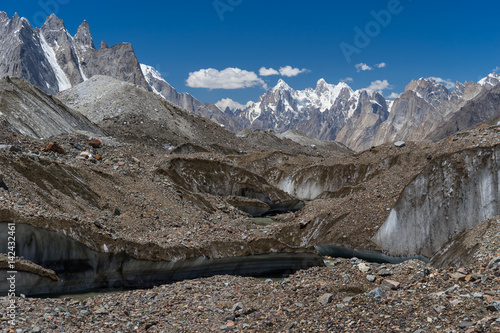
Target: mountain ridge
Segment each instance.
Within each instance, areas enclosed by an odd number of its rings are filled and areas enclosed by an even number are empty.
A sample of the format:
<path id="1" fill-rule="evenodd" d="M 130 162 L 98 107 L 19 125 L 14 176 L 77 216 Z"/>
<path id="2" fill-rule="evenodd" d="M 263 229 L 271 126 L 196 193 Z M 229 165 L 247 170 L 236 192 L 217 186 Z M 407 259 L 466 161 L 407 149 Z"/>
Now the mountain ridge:
<path id="1" fill-rule="evenodd" d="M 271 130 L 281 133 L 291 130 L 298 130 L 315 139 L 340 142 L 354 150 L 361 151 L 382 143 L 399 140 L 410 140 L 419 141 L 432 137 L 432 132 L 452 118 L 456 112 L 500 83 L 500 74 L 492 73 L 478 82 L 457 82 L 452 91 L 433 78 L 421 78 L 410 82 L 400 96 L 392 101 L 385 99 L 380 92 L 366 89 L 353 90 L 347 83 L 329 84 L 322 78 L 317 81 L 315 88 L 295 90 L 282 79 L 262 95 L 257 102 L 248 103 L 243 109 L 227 107 L 223 110 L 214 104 L 201 102 L 188 93 L 180 93 L 174 88 L 152 67 L 139 63 L 131 43 L 120 43 L 110 47 L 103 41 L 97 50 L 87 21 L 83 21 L 73 37 L 66 29 L 63 21 L 53 14 L 48 17 L 41 28 L 33 28 L 27 19 L 15 14 L 11 19 L 5 12 L 0 12 L 0 58 L 6 59 L 0 63 L 0 77 L 19 77 L 36 86 L 45 92 L 53 95 L 84 82 L 97 75 L 103 75 L 136 85 L 157 94 L 177 106 L 210 119 L 235 133 L 245 128 Z M 496 110 L 486 110 L 485 114 L 494 114 Z M 231 100 L 227 99 L 225 105 L 230 105 Z"/>

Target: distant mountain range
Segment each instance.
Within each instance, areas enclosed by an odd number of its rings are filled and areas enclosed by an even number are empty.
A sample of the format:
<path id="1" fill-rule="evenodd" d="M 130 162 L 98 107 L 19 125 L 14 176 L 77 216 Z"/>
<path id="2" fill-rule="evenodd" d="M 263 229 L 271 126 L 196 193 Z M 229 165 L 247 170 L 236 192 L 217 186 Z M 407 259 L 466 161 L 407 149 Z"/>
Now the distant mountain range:
<path id="1" fill-rule="evenodd" d="M 249 103 L 242 109 L 229 109 L 221 110 L 214 104 L 200 102 L 189 94 L 177 92 L 153 67 L 140 64 L 131 44 L 123 43 L 110 47 L 102 40 L 99 50 L 95 46 L 88 24 L 85 20 L 72 37 L 61 20 L 52 14 L 40 29 L 32 27 L 27 19 L 15 15 L 10 19 L 6 13 L 0 12 L 0 77 L 19 77 L 51 95 L 75 86 L 97 75 L 104 75 L 136 85 L 161 96 L 175 105 L 213 120 L 235 133 L 245 128 L 260 129 L 271 129 L 281 133 L 290 130 L 298 130 L 315 139 L 338 141 L 355 150 L 361 150 L 390 141 L 399 140 L 435 140 L 500 114 L 500 106 L 497 102 L 499 91 L 500 74 L 491 74 L 478 82 L 457 83 L 452 91 L 430 78 L 410 82 L 401 96 L 393 101 L 388 101 L 378 92 L 364 89 L 354 91 L 346 83 L 329 84 L 323 79 L 318 81 L 316 87 L 303 90 L 294 90 L 282 80 L 253 103 Z"/>

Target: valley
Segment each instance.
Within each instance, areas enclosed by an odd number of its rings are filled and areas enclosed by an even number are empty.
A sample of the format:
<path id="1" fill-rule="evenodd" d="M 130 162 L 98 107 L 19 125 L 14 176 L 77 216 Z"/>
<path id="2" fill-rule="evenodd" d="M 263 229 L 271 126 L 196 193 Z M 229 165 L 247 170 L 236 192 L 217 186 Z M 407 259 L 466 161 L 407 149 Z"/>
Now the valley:
<path id="1" fill-rule="evenodd" d="M 33 29 L 26 19 L 0 14 L 0 55 L 11 58 L 0 64 L 0 236 L 15 234 L 15 246 L 0 244 L 0 305 L 6 310 L 15 299 L 17 324 L 8 323 L 9 310 L 0 311 L 1 332 L 145 331 L 150 332 L 306 332 L 313 331 L 498 332 L 500 304 L 500 127 L 498 121 L 500 76 L 493 73 L 477 83 L 457 83 L 452 91 L 431 78 L 412 81 L 401 96 L 391 102 L 375 91 L 353 90 L 346 84 L 331 85 L 320 79 L 315 89 L 295 91 L 282 80 L 244 110 L 223 110 L 172 88 L 154 68 L 139 64 L 130 44 L 95 47 L 86 20 L 72 37 L 54 14 L 41 29 Z M 25 47 L 43 70 L 13 51 Z M 79 298 L 55 296 L 98 291 L 96 296 Z M 15 267 L 15 296 L 7 295 L 12 285 L 7 278 Z M 15 247 L 16 257 L 7 256 Z"/>

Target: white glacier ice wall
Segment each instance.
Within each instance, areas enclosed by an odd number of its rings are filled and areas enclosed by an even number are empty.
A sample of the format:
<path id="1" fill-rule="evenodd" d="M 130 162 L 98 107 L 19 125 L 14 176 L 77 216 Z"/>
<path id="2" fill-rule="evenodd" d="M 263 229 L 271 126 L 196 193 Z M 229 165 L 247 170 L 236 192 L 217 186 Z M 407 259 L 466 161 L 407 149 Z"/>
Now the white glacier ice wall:
<path id="1" fill-rule="evenodd" d="M 386 221 L 373 238 L 374 242 L 388 254 L 398 256 L 418 254 L 431 258 L 439 248 L 462 232 L 470 229 L 481 222 L 494 216 L 500 214 L 500 185 L 499 181 L 500 175 L 499 161 L 500 147 L 472 149 L 437 159 L 411 182 L 402 193 Z"/>

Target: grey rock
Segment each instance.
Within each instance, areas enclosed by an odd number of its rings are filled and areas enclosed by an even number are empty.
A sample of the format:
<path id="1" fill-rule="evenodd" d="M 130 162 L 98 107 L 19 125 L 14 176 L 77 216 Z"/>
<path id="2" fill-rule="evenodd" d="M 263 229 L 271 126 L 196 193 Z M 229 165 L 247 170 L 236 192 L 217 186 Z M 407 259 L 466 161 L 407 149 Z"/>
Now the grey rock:
<path id="1" fill-rule="evenodd" d="M 366 276 L 366 279 L 370 282 L 374 282 L 376 280 L 376 276 L 370 274 Z"/>
<path id="2" fill-rule="evenodd" d="M 32 332 L 37 333 L 37 332 L 41 332 L 42 331 L 40 327 L 39 326 L 35 326 L 34 328 L 33 326 Z"/>
<path id="3" fill-rule="evenodd" d="M 489 262 L 488 267 L 493 267 L 495 265 L 500 263 L 500 256 L 498 256 L 494 258 Z"/>
<path id="4" fill-rule="evenodd" d="M 82 316 L 86 316 L 90 314 L 90 311 L 86 310 L 82 310 L 78 313 Z"/>
<path id="5" fill-rule="evenodd" d="M 371 290 L 373 291 L 368 292 L 367 295 L 368 297 L 377 298 L 387 297 L 387 295 L 384 290 L 380 289 L 382 288 L 376 287 L 378 288 Z"/>
<path id="6" fill-rule="evenodd" d="M 487 310 L 494 312 L 500 311 L 500 301 L 495 301 L 492 303 L 487 305 Z"/>
<path id="7" fill-rule="evenodd" d="M 441 313 L 443 310 L 444 312 L 445 306 L 438 305 L 434 305 L 433 308 L 437 313 Z"/>
<path id="8" fill-rule="evenodd" d="M 6 190 L 4 191 L 8 191 L 9 190 L 7 186 L 4 181 L 3 176 L 4 175 L 0 174 L 0 188 Z"/>
<path id="9" fill-rule="evenodd" d="M 460 322 L 458 326 L 461 328 L 466 328 L 471 327 L 475 325 L 473 322 L 467 321 L 463 321 L 461 322 Z"/>
<path id="10" fill-rule="evenodd" d="M 391 271 L 387 269 L 383 268 L 384 269 L 380 269 L 377 273 L 378 275 L 383 277 L 392 275 Z"/>
<path id="11" fill-rule="evenodd" d="M 395 147 L 396 147 L 400 148 L 405 146 L 407 144 L 403 141 L 398 141 L 394 143 Z"/>
<path id="12" fill-rule="evenodd" d="M 324 305 L 328 304 L 333 298 L 333 294 L 329 293 L 326 293 L 319 297 L 319 302 Z"/>
<path id="13" fill-rule="evenodd" d="M 244 311 L 244 306 L 242 302 L 239 302 L 235 304 L 232 309 L 232 312 L 241 311 L 239 310 Z"/>

